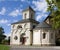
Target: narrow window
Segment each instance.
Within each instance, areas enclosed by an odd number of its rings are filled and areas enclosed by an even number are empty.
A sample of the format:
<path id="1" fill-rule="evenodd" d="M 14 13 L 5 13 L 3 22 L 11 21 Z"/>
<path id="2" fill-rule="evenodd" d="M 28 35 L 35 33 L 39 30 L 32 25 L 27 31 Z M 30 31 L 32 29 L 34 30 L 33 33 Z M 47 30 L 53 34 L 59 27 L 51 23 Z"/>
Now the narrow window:
<path id="1" fill-rule="evenodd" d="M 35 28 L 35 25 L 33 25 L 33 28 Z"/>
<path id="2" fill-rule="evenodd" d="M 33 17 L 32 13 L 31 15 L 31 19 Z"/>
<path id="3" fill-rule="evenodd" d="M 60 29 L 59 32 L 60 34 Z"/>
<path id="4" fill-rule="evenodd" d="M 43 33 L 43 39 L 47 38 L 46 37 L 46 33 Z"/>
<path id="5" fill-rule="evenodd" d="M 26 20 L 26 15 L 27 15 L 25 12 L 25 18 Z"/>

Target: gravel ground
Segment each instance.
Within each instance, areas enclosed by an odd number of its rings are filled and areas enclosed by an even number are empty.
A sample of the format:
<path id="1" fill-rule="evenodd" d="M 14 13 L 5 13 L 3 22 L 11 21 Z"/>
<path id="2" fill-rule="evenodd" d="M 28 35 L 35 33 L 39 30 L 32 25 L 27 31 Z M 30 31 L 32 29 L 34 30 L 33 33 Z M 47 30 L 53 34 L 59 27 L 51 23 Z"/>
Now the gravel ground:
<path id="1" fill-rule="evenodd" d="M 38 46 L 11 46 L 10 50 L 60 50 L 60 47 L 58 46 L 42 46 L 44 47 Z"/>

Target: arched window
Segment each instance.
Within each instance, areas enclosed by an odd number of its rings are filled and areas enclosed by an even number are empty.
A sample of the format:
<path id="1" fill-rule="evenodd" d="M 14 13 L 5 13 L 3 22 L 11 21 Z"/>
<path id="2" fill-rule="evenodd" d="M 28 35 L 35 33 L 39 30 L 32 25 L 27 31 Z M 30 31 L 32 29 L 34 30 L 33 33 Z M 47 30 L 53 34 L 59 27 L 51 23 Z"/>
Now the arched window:
<path id="1" fill-rule="evenodd" d="M 47 38 L 46 37 L 46 33 L 43 33 L 43 39 Z"/>
<path id="2" fill-rule="evenodd" d="M 22 28 L 22 26 L 20 25 L 18 25 L 17 29 Z"/>
<path id="3" fill-rule="evenodd" d="M 25 12 L 25 18 L 26 20 L 26 15 L 27 15 Z"/>
<path id="4" fill-rule="evenodd" d="M 31 19 L 33 16 L 33 14 L 31 14 Z"/>
<path id="5" fill-rule="evenodd" d="M 16 40 L 19 38 L 16 36 L 13 38 Z"/>
<path id="6" fill-rule="evenodd" d="M 35 25 L 33 25 L 33 28 L 35 28 Z"/>

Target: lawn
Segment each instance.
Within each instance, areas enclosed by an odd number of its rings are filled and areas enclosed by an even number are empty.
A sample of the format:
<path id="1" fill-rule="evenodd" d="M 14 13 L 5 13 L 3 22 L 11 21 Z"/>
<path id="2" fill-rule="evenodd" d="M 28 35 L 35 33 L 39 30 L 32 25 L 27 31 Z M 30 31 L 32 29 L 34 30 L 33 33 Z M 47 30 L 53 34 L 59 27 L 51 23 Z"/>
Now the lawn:
<path id="1" fill-rule="evenodd" d="M 10 50 L 10 47 L 7 45 L 0 45 L 0 50 Z"/>

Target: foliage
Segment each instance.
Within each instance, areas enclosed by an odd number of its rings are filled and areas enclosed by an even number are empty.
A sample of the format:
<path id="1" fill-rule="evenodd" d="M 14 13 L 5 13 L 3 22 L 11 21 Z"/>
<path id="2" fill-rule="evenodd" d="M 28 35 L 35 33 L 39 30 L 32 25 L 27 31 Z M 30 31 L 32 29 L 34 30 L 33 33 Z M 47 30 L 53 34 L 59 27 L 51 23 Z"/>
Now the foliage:
<path id="1" fill-rule="evenodd" d="M 5 40 L 2 40 L 2 44 L 8 44 L 8 40 L 7 39 L 3 39 Z"/>
<path id="2" fill-rule="evenodd" d="M 53 28 L 55 29 L 59 29 L 60 27 L 60 0 L 46 0 L 48 4 L 48 9 L 47 10 L 51 12 L 50 16 L 52 16 L 52 20 L 51 18 L 53 24 L 52 25 Z"/>
<path id="3" fill-rule="evenodd" d="M 4 38 L 5 39 L 6 36 L 4 34 L 4 30 L 1 26 L 0 29 L 0 44 Z"/>
<path id="4" fill-rule="evenodd" d="M 52 27 L 55 29 L 59 30 L 60 28 L 60 0 L 46 0 L 48 4 L 48 9 L 46 10 L 51 12 L 50 16 L 52 16 L 51 20 L 52 22 Z M 60 32 L 56 34 L 56 45 L 60 45 Z"/>
<path id="5" fill-rule="evenodd" d="M 4 44 L 9 45 L 10 43 L 10 37 L 9 35 L 8 39 L 6 39 L 2 40 L 2 44 Z"/>

